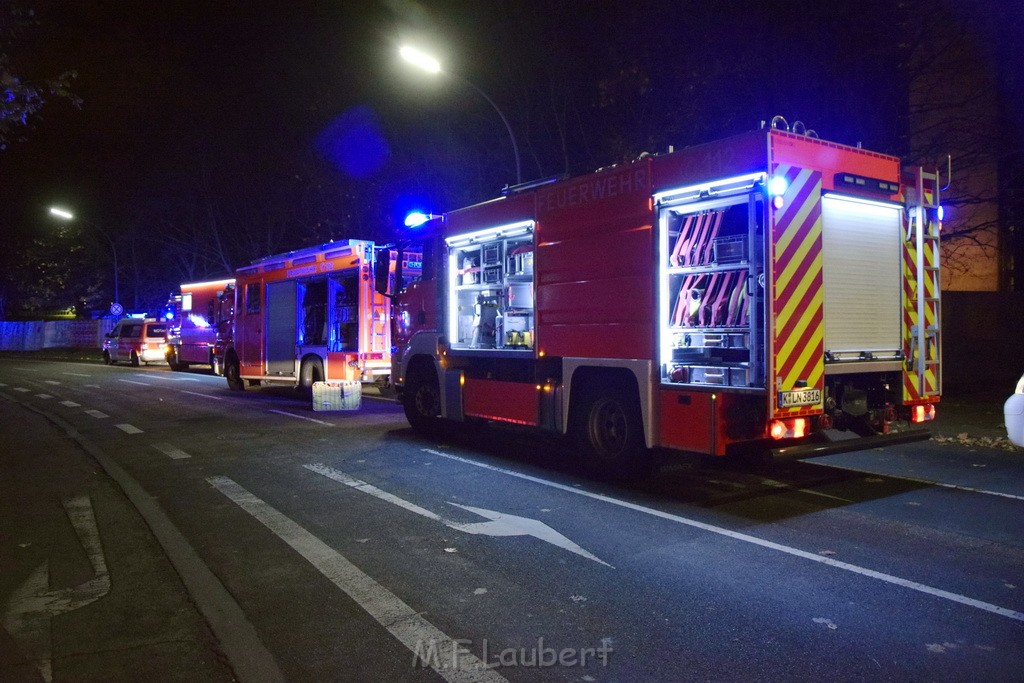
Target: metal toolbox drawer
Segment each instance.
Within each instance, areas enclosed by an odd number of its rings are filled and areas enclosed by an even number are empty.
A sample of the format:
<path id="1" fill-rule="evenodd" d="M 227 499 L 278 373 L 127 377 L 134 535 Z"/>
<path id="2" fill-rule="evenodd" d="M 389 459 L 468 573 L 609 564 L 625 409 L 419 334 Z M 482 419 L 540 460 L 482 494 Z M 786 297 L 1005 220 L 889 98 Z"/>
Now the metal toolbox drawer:
<path id="1" fill-rule="evenodd" d="M 726 366 L 690 366 L 689 371 L 689 383 L 720 385 L 725 386 L 749 386 L 749 368 L 741 366 Z"/>

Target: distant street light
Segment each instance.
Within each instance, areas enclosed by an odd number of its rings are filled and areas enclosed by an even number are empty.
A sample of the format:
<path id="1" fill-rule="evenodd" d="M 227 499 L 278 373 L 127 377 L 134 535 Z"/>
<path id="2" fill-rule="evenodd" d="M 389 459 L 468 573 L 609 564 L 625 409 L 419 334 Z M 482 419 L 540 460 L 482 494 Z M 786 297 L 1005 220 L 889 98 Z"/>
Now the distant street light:
<path id="1" fill-rule="evenodd" d="M 82 220 L 83 223 L 105 237 L 109 243 L 112 251 L 113 263 L 114 304 L 120 304 L 118 280 L 118 262 L 115 244 L 109 234 L 97 225 L 88 221 Z M 77 219 L 72 212 L 56 206 L 52 206 L 48 209 L 50 214 L 62 220 L 69 221 Z"/>
<path id="2" fill-rule="evenodd" d="M 470 81 L 460 76 L 447 72 L 443 72 L 449 77 L 471 87 L 488 102 L 500 117 L 505 126 L 511 141 L 515 158 L 516 170 L 516 184 L 522 184 L 520 155 L 516 137 L 505 115 L 492 99 L 482 90 Z M 426 72 L 435 74 L 442 73 L 440 62 L 429 55 L 415 48 L 408 46 L 403 46 L 400 50 L 400 55 L 403 59 Z"/>

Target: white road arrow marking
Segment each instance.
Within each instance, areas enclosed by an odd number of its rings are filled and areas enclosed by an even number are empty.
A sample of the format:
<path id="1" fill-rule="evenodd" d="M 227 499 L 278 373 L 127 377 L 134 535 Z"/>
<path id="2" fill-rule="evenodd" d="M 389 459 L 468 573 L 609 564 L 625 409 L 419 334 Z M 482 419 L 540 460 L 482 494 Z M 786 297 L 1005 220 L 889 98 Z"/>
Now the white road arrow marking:
<path id="1" fill-rule="evenodd" d="M 442 523 L 449 528 L 471 534 L 494 536 L 531 536 L 599 563 L 610 568 L 614 567 L 595 556 L 541 521 L 509 514 L 449 502 L 449 504 L 485 517 L 491 521 L 486 522 L 464 523 L 446 519 L 441 516 L 326 465 L 319 463 L 303 465 L 305 468 L 336 481 L 425 517 Z"/>
<path id="2" fill-rule="evenodd" d="M 110 591 L 111 583 L 90 498 L 85 495 L 63 500 L 63 505 L 85 551 L 95 577 L 72 588 L 51 589 L 48 562 L 44 562 L 7 598 L 2 617 L 4 627 L 15 640 L 27 658 L 33 660 L 45 681 L 52 681 L 51 617 L 83 607 L 105 596 Z"/>
<path id="3" fill-rule="evenodd" d="M 468 641 L 453 639 L 424 618 L 421 614 L 353 564 L 346 558 L 301 526 L 229 478 L 218 476 L 207 478 L 208 482 L 291 547 L 354 601 L 393 636 L 415 655 L 415 661 L 431 667 L 439 676 L 450 683 L 509 683 L 506 679 L 464 648 Z"/>

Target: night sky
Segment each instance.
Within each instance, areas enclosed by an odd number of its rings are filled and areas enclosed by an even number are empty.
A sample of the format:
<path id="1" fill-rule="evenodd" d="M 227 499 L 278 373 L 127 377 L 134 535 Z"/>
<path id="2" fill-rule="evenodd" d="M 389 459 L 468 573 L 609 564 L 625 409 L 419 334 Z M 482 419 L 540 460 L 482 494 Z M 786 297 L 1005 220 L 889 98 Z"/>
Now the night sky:
<path id="1" fill-rule="evenodd" d="M 383 238 L 410 207 L 438 211 L 493 197 L 516 178 L 508 132 L 483 98 L 455 80 L 418 73 L 397 58 L 398 45 L 411 41 L 440 58 L 444 66 L 487 93 L 508 117 L 521 149 L 524 179 L 591 170 L 646 151 L 657 152 L 748 130 L 776 114 L 803 121 L 827 139 L 901 154 L 906 123 L 898 118 L 906 98 L 897 75 L 906 28 L 894 21 L 890 2 L 781 2 L 769 7 L 750 2 L 483 0 L 477 2 L 389 0 L 255 2 L 167 0 L 153 3 L 86 0 L 38 1 L 38 24 L 7 50 L 15 69 L 24 77 L 47 77 L 72 68 L 80 74 L 71 87 L 84 101 L 80 111 L 61 101 L 50 101 L 20 141 L 0 153 L 0 230 L 18 241 L 52 228 L 45 207 L 61 202 L 109 230 L 124 248 L 160 256 L 165 247 L 159 239 L 139 240 L 140 231 L 187 231 L 197 240 L 211 220 L 225 243 L 220 259 L 204 255 L 188 264 L 180 255 L 154 267 L 161 284 L 210 275 L 284 248 L 345 237 Z M 979 40 L 998 44 L 1005 37 L 995 14 L 983 17 Z"/>

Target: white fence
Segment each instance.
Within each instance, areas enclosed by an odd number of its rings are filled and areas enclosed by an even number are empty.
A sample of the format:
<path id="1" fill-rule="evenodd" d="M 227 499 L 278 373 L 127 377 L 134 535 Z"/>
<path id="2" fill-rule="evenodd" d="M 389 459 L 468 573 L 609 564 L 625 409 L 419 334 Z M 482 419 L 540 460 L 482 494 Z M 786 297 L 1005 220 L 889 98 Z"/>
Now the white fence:
<path id="1" fill-rule="evenodd" d="M 104 335 L 112 329 L 116 321 L 110 318 L 95 320 L 41 321 L 15 322 L 0 322 L 0 350 L 31 351 L 47 348 L 101 348 Z"/>

